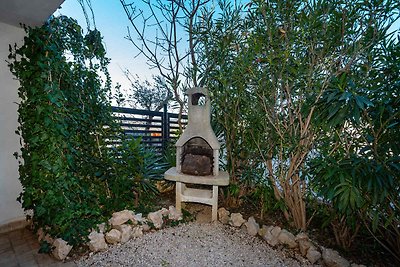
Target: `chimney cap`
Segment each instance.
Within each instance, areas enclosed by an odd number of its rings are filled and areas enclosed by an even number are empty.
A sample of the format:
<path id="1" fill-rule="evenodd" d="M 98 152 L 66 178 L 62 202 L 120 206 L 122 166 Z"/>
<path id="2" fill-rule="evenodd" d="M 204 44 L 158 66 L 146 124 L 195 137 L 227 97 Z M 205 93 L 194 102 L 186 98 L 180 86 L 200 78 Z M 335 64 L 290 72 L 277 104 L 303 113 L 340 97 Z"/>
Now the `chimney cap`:
<path id="1" fill-rule="evenodd" d="M 209 95 L 208 93 L 208 89 L 205 87 L 193 87 L 189 89 L 184 93 L 187 95 L 192 95 L 197 93 L 201 93 L 207 96 Z"/>

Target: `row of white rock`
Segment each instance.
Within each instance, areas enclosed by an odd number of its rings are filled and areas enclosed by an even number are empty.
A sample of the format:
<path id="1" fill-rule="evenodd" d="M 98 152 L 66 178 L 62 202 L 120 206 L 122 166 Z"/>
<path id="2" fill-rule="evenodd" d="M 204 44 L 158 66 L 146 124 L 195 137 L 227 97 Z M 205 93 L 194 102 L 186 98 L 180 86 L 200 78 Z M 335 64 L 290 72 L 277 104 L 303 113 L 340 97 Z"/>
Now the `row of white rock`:
<path id="1" fill-rule="evenodd" d="M 254 236 L 258 235 L 264 239 L 270 246 L 275 247 L 279 245 L 283 245 L 291 249 L 299 249 L 301 255 L 309 260 L 313 264 L 321 262 L 328 267 L 360 267 L 364 265 L 351 264 L 344 258 L 340 256 L 338 252 L 328 248 L 320 247 L 314 244 L 305 233 L 300 233 L 295 236 L 290 232 L 278 226 L 268 226 L 264 225 L 260 226 L 253 217 L 249 217 L 247 222 L 240 213 L 231 213 L 223 207 L 218 210 L 218 218 L 221 223 L 230 225 L 238 228 L 242 227 L 246 228 L 248 234 Z"/>
<path id="2" fill-rule="evenodd" d="M 355 264 L 351 264 L 336 251 L 315 245 L 304 232 L 295 236 L 287 230 L 277 226 L 270 226 L 262 225 L 261 228 L 252 216 L 246 221 L 240 213 L 231 213 L 224 208 L 218 209 L 218 220 L 223 224 L 228 224 L 234 227 L 241 228 L 246 228 L 248 234 L 254 236 L 258 235 L 266 241 L 270 246 L 275 247 L 279 245 L 283 245 L 291 249 L 298 249 L 303 257 L 307 258 L 312 264 L 323 262 L 324 265 L 330 267 L 350 267 L 362 266 Z M 165 219 L 172 221 L 178 221 L 182 220 L 182 214 L 177 211 L 174 206 L 170 206 L 169 209 L 163 208 L 159 210 L 148 214 L 147 218 L 143 218 L 141 214 L 135 214 L 133 211 L 125 210 L 113 213 L 108 222 L 111 229 L 106 231 L 106 223 L 98 225 L 97 229 L 93 229 L 89 236 L 88 246 L 91 251 L 95 252 L 107 250 L 109 245 L 120 243 L 124 243 L 133 238 L 141 237 L 145 231 L 149 231 L 151 228 L 162 229 Z M 52 255 L 59 260 L 64 260 L 73 248 L 60 238 L 53 240 L 47 236 L 43 236 L 42 232 L 39 231 L 39 240 L 43 239 L 52 244 L 53 248 Z"/>
<path id="3" fill-rule="evenodd" d="M 133 211 L 125 210 L 113 213 L 108 222 L 108 226 L 112 228 L 106 232 L 106 223 L 104 223 L 97 225 L 97 229 L 92 229 L 92 230 L 88 237 L 89 241 L 87 245 L 92 252 L 95 252 L 107 250 L 109 244 L 125 243 L 132 238 L 142 237 L 143 232 L 149 231 L 152 227 L 156 229 L 161 229 L 164 223 L 164 219 L 167 219 L 171 221 L 178 221 L 182 220 L 182 214 L 178 213 L 174 206 L 170 206 L 169 209 L 163 208 L 155 212 L 152 212 L 148 214 L 147 218 L 143 218 L 141 213 L 135 214 Z M 62 239 L 58 238 L 54 240 L 49 236 L 43 234 L 43 231 L 39 230 L 38 233 L 38 237 L 39 241 L 44 240 L 53 246 L 52 255 L 59 260 L 64 260 L 68 255 L 72 249 L 72 246 Z"/>

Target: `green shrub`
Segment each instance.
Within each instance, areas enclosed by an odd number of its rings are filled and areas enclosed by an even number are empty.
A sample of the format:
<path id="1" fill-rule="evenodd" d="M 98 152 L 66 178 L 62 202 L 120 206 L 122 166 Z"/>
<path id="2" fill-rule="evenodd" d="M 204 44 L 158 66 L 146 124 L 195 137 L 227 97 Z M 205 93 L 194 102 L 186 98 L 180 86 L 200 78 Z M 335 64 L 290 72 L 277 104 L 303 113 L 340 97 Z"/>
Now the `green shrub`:
<path id="1" fill-rule="evenodd" d="M 124 138 L 120 146 L 115 147 L 110 150 L 110 156 L 113 175 L 116 179 L 109 182 L 114 194 L 118 195 L 118 198 L 111 202 L 113 207 L 118 207 L 118 209 L 123 209 L 127 202 L 137 210 L 145 213 L 150 211 L 151 206 L 154 195 L 158 194 L 158 190 L 155 183 L 163 179 L 163 174 L 170 165 L 166 163 L 164 158 L 151 149 L 144 147 L 141 143 L 141 138 L 133 139 Z M 121 198 L 125 199 L 125 202 L 120 202 Z M 132 202 L 132 195 L 135 197 Z"/>

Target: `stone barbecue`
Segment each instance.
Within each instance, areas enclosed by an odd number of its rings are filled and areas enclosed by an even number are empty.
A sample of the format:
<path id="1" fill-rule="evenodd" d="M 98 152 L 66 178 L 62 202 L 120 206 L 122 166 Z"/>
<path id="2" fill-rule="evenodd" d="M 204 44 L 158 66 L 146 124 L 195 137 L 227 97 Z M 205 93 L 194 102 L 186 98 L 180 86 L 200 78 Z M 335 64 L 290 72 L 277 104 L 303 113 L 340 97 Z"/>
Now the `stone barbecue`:
<path id="1" fill-rule="evenodd" d="M 210 99 L 207 88 L 197 87 L 188 90 L 188 123 L 183 133 L 176 143 L 176 166 L 169 169 L 164 175 L 166 180 L 176 181 L 176 206 L 177 210 L 181 211 L 181 202 L 194 202 L 212 205 L 212 221 L 217 220 L 218 198 L 218 186 L 225 186 L 229 184 L 229 177 L 228 173 L 219 170 L 219 153 L 220 145 L 211 126 L 210 119 L 211 111 Z M 188 187 L 192 184 L 209 185 L 213 189 L 200 189 Z"/>

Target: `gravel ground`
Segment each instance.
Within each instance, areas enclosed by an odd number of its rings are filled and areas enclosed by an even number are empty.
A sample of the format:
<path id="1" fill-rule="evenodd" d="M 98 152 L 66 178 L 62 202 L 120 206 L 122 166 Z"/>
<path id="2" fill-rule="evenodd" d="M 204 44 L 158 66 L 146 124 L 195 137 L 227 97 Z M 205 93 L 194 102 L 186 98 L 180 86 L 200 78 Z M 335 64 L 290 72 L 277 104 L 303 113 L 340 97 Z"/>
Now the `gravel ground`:
<path id="1" fill-rule="evenodd" d="M 297 254 L 292 251 L 281 249 L 273 249 L 264 242 L 258 238 L 250 236 L 242 230 L 233 228 L 219 223 L 206 223 L 202 224 L 194 222 L 160 230 L 155 232 L 147 233 L 143 236 L 139 238 L 133 239 L 124 244 L 110 247 L 108 251 L 97 253 L 76 262 L 77 266 L 105 266 L 110 267 L 127 266 L 202 266 L 294 266 L 312 266 L 310 263 Z"/>

